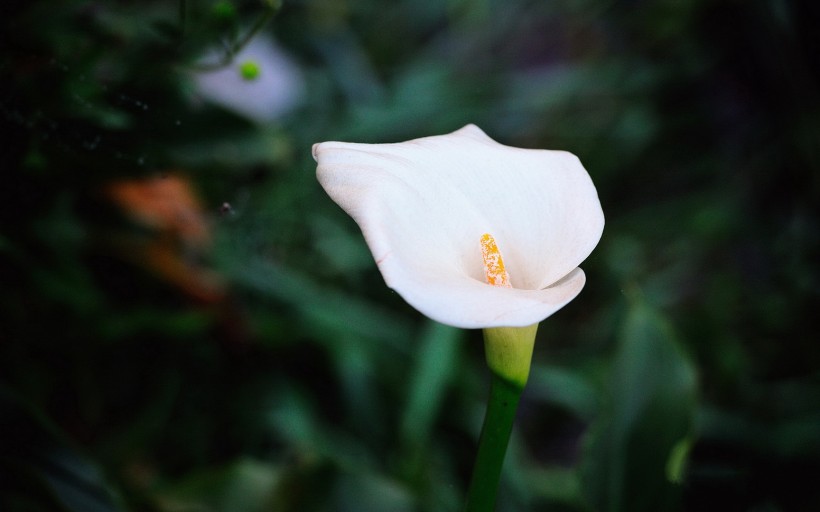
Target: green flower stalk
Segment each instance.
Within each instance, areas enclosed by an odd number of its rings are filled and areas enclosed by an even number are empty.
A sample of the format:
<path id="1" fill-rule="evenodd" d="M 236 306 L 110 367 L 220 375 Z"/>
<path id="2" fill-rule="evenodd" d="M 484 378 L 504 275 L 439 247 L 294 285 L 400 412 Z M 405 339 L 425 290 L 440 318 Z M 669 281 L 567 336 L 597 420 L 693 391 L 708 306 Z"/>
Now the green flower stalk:
<path id="1" fill-rule="evenodd" d="M 478 450 L 465 508 L 465 512 L 491 512 L 495 507 L 497 491 L 504 459 L 520 397 L 528 378 L 537 327 L 536 325 L 518 328 L 489 328 L 484 330 L 485 352 L 487 363 L 492 373 L 492 379 L 488 406 L 480 437 Z"/>

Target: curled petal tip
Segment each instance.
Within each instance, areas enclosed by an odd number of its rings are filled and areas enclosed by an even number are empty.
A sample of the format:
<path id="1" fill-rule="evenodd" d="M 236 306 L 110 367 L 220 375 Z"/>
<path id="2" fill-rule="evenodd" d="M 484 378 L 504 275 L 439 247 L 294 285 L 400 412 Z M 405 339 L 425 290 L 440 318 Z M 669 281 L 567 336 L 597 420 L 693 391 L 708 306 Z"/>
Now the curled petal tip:
<path id="1" fill-rule="evenodd" d="M 476 125 L 472 123 L 470 123 L 459 129 L 455 133 L 467 135 L 477 136 L 487 138 L 489 138 L 483 130 Z"/>
<path id="2" fill-rule="evenodd" d="M 314 143 L 312 147 L 312 155 L 314 159 L 314 160 L 318 162 L 318 148 L 319 150 L 320 143 Z"/>

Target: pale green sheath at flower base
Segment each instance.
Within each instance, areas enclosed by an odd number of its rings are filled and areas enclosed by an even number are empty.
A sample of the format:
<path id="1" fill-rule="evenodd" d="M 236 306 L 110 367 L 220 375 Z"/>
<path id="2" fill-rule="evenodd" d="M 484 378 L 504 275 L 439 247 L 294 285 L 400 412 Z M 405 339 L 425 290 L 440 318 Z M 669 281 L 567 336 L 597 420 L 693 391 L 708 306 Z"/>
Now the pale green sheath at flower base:
<path id="1" fill-rule="evenodd" d="M 527 381 L 537 325 L 579 295 L 586 277 L 578 265 L 591 253 L 602 235 L 604 217 L 595 187 L 577 157 L 567 152 L 513 148 L 497 143 L 472 124 L 452 133 L 392 144 L 320 143 L 313 146 L 318 180 L 331 198 L 357 222 L 386 282 L 412 306 L 433 320 L 459 328 L 483 328 L 487 361 L 493 376 L 489 402 L 465 509 L 470 512 L 493 510 L 501 469 L 519 397 Z"/>

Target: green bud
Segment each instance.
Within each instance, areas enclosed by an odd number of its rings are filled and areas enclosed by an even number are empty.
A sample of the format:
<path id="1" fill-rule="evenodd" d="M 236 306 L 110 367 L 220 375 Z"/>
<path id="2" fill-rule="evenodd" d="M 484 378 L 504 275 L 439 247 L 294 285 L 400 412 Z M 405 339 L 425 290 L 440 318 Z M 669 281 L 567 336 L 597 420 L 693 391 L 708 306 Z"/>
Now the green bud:
<path id="1" fill-rule="evenodd" d="M 239 65 L 239 72 L 243 79 L 248 81 L 252 81 L 258 78 L 260 73 L 260 67 L 255 61 L 251 60 L 247 60 Z"/>

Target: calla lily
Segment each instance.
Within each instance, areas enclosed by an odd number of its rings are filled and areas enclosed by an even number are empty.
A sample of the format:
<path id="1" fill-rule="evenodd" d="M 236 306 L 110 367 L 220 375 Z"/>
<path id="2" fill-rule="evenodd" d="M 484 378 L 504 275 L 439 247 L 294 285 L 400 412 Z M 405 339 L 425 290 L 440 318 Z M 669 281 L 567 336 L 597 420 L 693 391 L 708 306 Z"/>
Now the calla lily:
<path id="1" fill-rule="evenodd" d="M 198 72 L 193 74 L 196 91 L 202 99 L 221 106 L 243 117 L 262 124 L 277 120 L 295 108 L 301 100 L 304 87 L 302 73 L 292 59 L 267 36 L 257 36 L 233 57 L 234 65 L 206 72 Z M 219 60 L 219 54 L 215 52 L 206 56 L 201 61 L 202 65 Z"/>
<path id="2" fill-rule="evenodd" d="M 586 278 L 579 265 L 597 245 L 603 231 L 604 217 L 594 184 L 576 156 L 566 152 L 514 148 L 497 143 L 472 124 L 452 133 L 390 144 L 369 144 L 325 142 L 314 145 L 312 154 L 318 163 L 317 178 L 326 191 L 358 224 L 387 284 L 423 314 L 439 322 L 460 328 L 521 327 L 536 324 L 564 306 L 580 293 Z M 500 252 L 508 280 L 505 287 L 489 284 L 485 265 L 485 234 L 491 234 Z"/>

